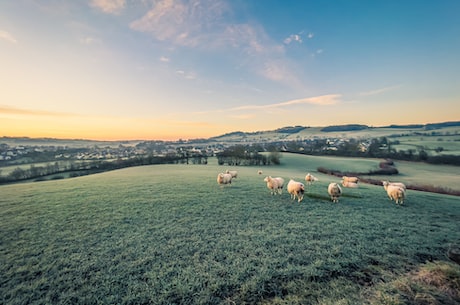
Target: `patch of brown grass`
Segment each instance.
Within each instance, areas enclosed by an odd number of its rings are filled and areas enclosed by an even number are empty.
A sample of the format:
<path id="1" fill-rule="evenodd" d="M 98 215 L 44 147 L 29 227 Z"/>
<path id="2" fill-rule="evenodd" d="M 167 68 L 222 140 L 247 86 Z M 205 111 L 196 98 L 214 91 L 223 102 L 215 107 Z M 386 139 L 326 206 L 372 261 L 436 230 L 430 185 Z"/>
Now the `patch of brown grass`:
<path id="1" fill-rule="evenodd" d="M 386 304 L 399 305 L 399 304 L 420 305 L 460 304 L 460 266 L 454 263 L 443 261 L 437 261 L 433 262 L 429 262 L 421 266 L 416 270 L 401 276 L 388 283 L 383 283 L 374 287 L 368 299 L 369 304 Z"/>
<path id="2" fill-rule="evenodd" d="M 421 283 L 426 286 L 430 286 L 443 293 L 455 299 L 460 302 L 460 270 L 459 266 L 449 263 L 428 263 L 411 277 L 413 281 Z"/>

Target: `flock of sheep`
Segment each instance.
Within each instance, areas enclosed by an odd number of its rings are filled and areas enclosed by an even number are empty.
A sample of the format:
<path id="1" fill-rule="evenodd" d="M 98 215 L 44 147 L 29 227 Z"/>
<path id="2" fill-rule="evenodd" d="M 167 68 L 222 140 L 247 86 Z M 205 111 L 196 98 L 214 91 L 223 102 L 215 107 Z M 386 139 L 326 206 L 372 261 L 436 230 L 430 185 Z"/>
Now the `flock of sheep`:
<path id="1" fill-rule="evenodd" d="M 305 185 L 310 185 L 314 182 L 320 180 L 308 172 L 305 178 L 305 184 L 304 183 L 290 179 L 287 185 L 287 190 L 290 195 L 292 200 L 297 200 L 299 203 L 303 200 L 305 191 Z M 403 183 L 397 182 L 382 181 L 382 184 L 390 200 L 394 201 L 398 204 L 403 204 L 406 196 L 406 187 Z M 281 194 L 285 184 L 285 180 L 281 177 L 275 177 L 267 176 L 263 179 L 271 193 L 273 195 Z M 328 186 L 328 193 L 332 202 L 339 203 L 339 197 L 343 194 L 342 189 L 339 183 L 331 182 Z M 238 174 L 236 170 L 226 170 L 226 173 L 219 173 L 217 177 L 217 184 L 231 184 L 233 178 L 237 178 Z M 357 188 L 359 179 L 358 177 L 353 177 L 343 176 L 341 182 L 341 186 L 348 188 Z M 262 171 L 258 170 L 258 174 L 261 175 Z"/>

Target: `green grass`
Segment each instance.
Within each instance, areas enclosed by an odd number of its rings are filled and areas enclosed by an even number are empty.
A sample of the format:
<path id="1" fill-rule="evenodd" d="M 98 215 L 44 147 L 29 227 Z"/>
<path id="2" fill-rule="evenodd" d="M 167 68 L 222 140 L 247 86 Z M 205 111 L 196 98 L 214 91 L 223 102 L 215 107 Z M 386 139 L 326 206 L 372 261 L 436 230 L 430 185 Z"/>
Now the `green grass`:
<path id="1" fill-rule="evenodd" d="M 460 243 L 460 213 L 458 197 L 439 195 L 412 191 L 403 207 L 390 203 L 382 187 L 363 185 L 358 189 L 345 189 L 339 204 L 332 204 L 327 195 L 327 184 L 339 178 L 320 175 L 320 181 L 309 188 L 302 204 L 292 202 L 287 193 L 272 197 L 263 181 L 266 174 L 302 180 L 307 171 L 315 173 L 316 163 L 328 161 L 300 156 L 283 155 L 282 166 L 261 168 L 265 173 L 258 176 L 256 167 L 238 167 L 239 176 L 230 187 L 216 184 L 216 174 L 227 169 L 212 162 L 208 165 L 160 165 L 132 168 L 70 179 L 0 186 L 0 303 L 9 304 L 361 304 L 374 300 L 368 296 L 384 282 L 389 282 L 429 261 L 446 260 L 445 253 L 450 244 Z M 374 164 L 355 162 L 351 166 L 369 167 Z"/>

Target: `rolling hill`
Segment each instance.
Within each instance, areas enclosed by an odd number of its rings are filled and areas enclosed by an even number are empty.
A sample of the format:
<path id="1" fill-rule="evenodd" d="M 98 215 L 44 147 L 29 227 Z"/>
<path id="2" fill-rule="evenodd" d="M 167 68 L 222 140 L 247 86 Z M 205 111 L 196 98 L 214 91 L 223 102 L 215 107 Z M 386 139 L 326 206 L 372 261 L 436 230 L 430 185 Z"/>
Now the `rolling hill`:
<path id="1" fill-rule="evenodd" d="M 252 132 L 247 132 L 237 131 L 209 138 L 209 140 L 224 142 L 241 142 L 262 141 L 260 142 L 283 140 L 288 141 L 309 138 L 350 137 L 357 138 L 372 138 L 386 136 L 413 135 L 424 134 L 431 135 L 437 132 L 443 132 L 453 134 L 460 132 L 460 121 L 448 122 L 424 124 L 394 125 L 376 127 L 359 124 L 333 125 L 321 127 L 295 126 L 288 126 L 272 130 Z"/>

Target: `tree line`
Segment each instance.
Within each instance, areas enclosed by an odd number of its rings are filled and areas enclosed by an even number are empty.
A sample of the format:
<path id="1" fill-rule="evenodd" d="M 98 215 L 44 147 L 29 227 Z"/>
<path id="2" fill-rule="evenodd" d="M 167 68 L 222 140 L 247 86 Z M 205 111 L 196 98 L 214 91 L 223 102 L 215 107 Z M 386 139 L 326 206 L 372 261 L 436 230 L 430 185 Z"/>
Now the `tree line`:
<path id="1" fill-rule="evenodd" d="M 280 153 L 274 150 L 269 153 L 268 156 L 263 154 L 259 153 L 259 147 L 253 146 L 237 145 L 230 147 L 217 154 L 218 165 L 241 166 L 247 166 L 268 165 L 272 164 L 279 165 L 280 163 Z"/>

